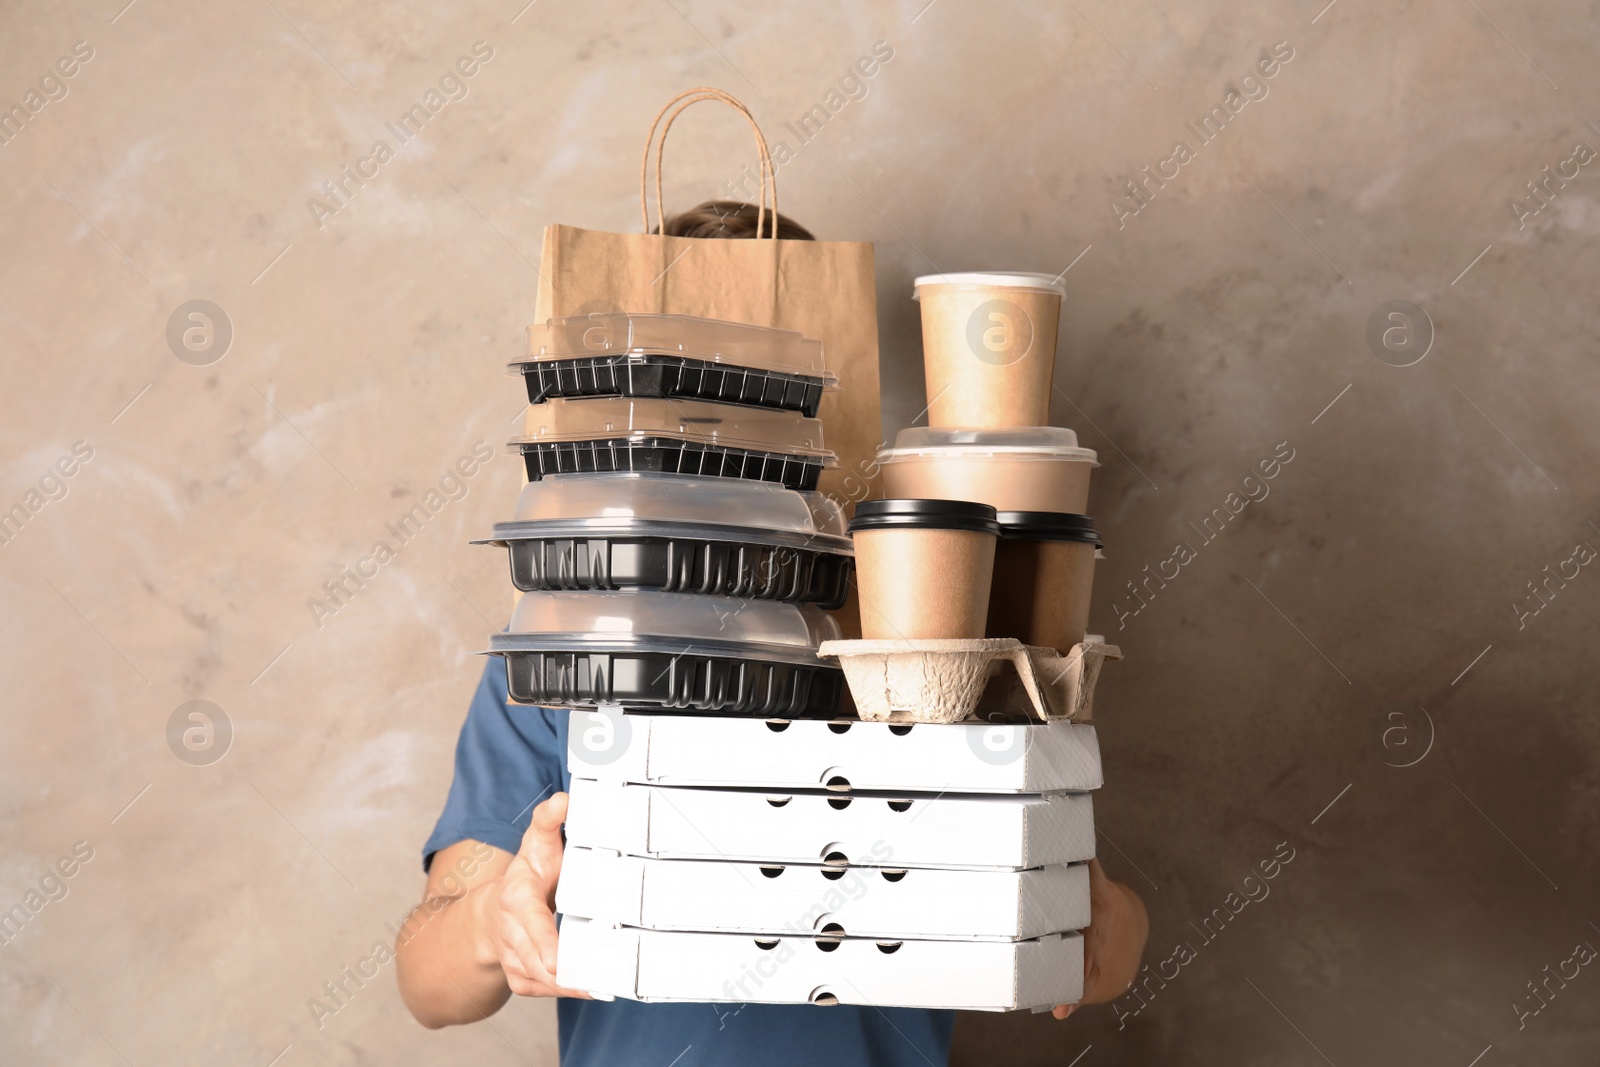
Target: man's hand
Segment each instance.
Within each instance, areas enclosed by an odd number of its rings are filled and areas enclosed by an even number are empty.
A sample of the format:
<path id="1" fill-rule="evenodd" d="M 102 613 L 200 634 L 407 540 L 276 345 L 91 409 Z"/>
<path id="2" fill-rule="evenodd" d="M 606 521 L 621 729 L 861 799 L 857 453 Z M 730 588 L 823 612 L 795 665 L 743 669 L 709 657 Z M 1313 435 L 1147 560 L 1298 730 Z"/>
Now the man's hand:
<path id="1" fill-rule="evenodd" d="M 516 855 L 471 839 L 451 844 L 434 855 L 423 901 L 403 927 L 396 944 L 397 975 L 402 998 L 419 1022 L 431 1028 L 477 1021 L 497 1011 L 513 993 L 526 996 L 588 996 L 556 985 L 557 933 L 553 908 L 563 853 L 561 830 L 567 811 L 568 795 L 559 792 L 536 807 Z"/>
<path id="2" fill-rule="evenodd" d="M 1129 887 L 1108 880 L 1097 858 L 1090 861 L 1091 925 L 1083 931 L 1085 964 L 1084 995 L 1079 1004 L 1060 1004 L 1052 1011 L 1056 1019 L 1065 1019 L 1082 1003 L 1108 1003 L 1122 993 L 1137 974 L 1148 933 L 1148 918 L 1142 901 Z"/>
<path id="3" fill-rule="evenodd" d="M 556 980 L 557 947 L 558 941 L 554 908 L 563 855 L 561 828 L 567 814 L 568 794 L 558 792 L 535 808 L 519 849 L 491 892 L 483 892 L 479 905 L 483 910 L 478 956 L 479 963 L 500 965 L 511 993 L 523 996 L 588 996 L 559 986 Z"/>

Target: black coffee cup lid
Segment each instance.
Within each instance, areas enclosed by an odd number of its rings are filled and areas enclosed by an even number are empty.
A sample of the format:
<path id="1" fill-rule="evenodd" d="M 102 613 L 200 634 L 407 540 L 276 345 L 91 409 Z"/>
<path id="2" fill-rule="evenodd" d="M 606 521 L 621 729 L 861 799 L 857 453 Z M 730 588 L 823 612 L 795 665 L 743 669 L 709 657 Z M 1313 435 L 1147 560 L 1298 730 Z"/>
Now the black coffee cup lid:
<path id="1" fill-rule="evenodd" d="M 857 506 L 849 527 L 851 532 L 892 528 L 957 530 L 999 534 L 995 508 L 987 504 L 953 500 L 896 498 L 862 502 Z"/>
<path id="2" fill-rule="evenodd" d="M 1040 540 L 1067 541 L 1101 545 L 1100 536 L 1093 526 L 1093 520 L 1090 516 L 1070 513 L 1024 511 L 1007 511 L 996 513 L 1002 537 L 1020 540 Z"/>

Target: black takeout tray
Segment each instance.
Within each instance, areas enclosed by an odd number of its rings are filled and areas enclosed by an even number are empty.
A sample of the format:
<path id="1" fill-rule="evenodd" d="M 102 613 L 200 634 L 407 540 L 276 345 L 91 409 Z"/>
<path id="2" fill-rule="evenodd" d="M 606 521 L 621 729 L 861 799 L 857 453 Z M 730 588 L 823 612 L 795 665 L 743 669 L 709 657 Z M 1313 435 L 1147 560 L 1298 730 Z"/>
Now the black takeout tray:
<path id="1" fill-rule="evenodd" d="M 646 711 L 715 713 L 787 718 L 832 718 L 837 715 L 844 688 L 843 671 L 826 663 L 805 664 L 779 659 L 764 659 L 746 654 L 712 654 L 711 650 L 672 652 L 639 648 L 587 649 L 491 648 L 491 653 L 504 658 L 509 694 L 514 702 L 530 705 L 585 708 L 610 705 Z"/>
<path id="2" fill-rule="evenodd" d="M 670 473 L 712 477 L 730 477 L 774 482 L 795 490 L 815 490 L 826 460 L 819 454 L 787 453 L 645 434 L 580 440 L 520 440 L 513 444 L 523 455 L 528 480 L 538 480 L 547 475 L 623 471 Z"/>
<path id="3" fill-rule="evenodd" d="M 553 360 L 533 360 L 511 364 L 523 376 L 530 403 L 539 404 L 553 398 L 587 398 L 609 396 L 700 400 L 801 412 L 808 417 L 816 416 L 827 381 L 822 378 L 733 365 L 682 356 L 627 353 Z"/>
<path id="4" fill-rule="evenodd" d="M 854 561 L 843 538 L 791 536 L 782 539 L 767 531 L 641 522 L 621 531 L 552 528 L 550 523 L 514 522 L 496 524 L 491 542 L 507 548 L 512 582 L 520 591 L 650 589 L 672 592 L 814 604 L 833 611 L 846 603 Z"/>

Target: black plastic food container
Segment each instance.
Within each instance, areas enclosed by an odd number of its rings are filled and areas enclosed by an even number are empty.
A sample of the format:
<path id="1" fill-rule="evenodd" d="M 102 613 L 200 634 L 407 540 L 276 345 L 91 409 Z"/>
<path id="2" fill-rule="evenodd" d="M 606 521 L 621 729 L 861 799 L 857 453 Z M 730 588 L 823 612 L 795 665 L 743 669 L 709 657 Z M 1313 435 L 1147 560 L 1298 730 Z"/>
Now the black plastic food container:
<path id="1" fill-rule="evenodd" d="M 829 611 L 841 607 L 847 598 L 853 557 L 809 546 L 771 543 L 760 530 L 744 531 L 751 540 L 728 540 L 740 531 L 656 526 L 640 523 L 627 532 L 607 533 L 576 531 L 564 534 L 529 524 L 496 524 L 494 543 L 507 547 L 513 584 L 521 591 L 652 589 L 675 592 L 811 603 Z"/>
<path id="2" fill-rule="evenodd" d="M 529 592 L 520 598 L 508 632 L 492 635 L 489 652 L 504 658 L 509 694 L 517 703 L 562 707 L 619 706 L 639 710 L 742 714 L 765 717 L 831 718 L 837 715 L 843 692 L 842 670 L 816 657 L 816 645 L 839 634 L 835 621 L 815 608 L 780 603 L 643 591 L 613 592 Z"/>
<path id="3" fill-rule="evenodd" d="M 815 490 L 826 463 L 822 456 L 776 452 L 645 434 L 571 441 L 512 441 L 523 457 L 530 481 L 557 474 L 615 472 L 654 472 L 710 477 L 725 477 L 774 482 L 792 490 Z"/>
<path id="4" fill-rule="evenodd" d="M 542 403 L 549 399 L 616 396 L 651 398 L 675 398 L 738 404 L 798 412 L 815 418 L 827 383 L 825 379 L 661 354 L 621 355 L 520 362 L 511 366 L 522 374 L 530 403 Z"/>
<path id="5" fill-rule="evenodd" d="M 529 433 L 510 442 L 522 453 L 530 481 L 551 475 L 624 471 L 735 478 L 773 482 L 794 490 L 813 490 L 824 467 L 837 463 L 833 454 L 822 447 L 822 423 L 793 412 L 700 401 L 605 397 L 590 399 L 555 399 L 530 407 L 528 417 Z"/>
<path id="6" fill-rule="evenodd" d="M 841 607 L 847 597 L 855 552 L 839 505 L 820 493 L 793 492 L 775 484 L 723 478 L 705 479 L 646 473 L 555 476 L 524 486 L 512 521 L 495 524 L 492 537 L 474 543 L 499 545 L 507 550 L 513 584 L 521 591 L 644 589 L 815 604 L 828 611 Z"/>
<path id="7" fill-rule="evenodd" d="M 722 657 L 703 652 L 528 650 L 497 651 L 505 660 L 510 699 L 521 704 L 563 707 L 618 705 L 637 710 L 698 712 L 784 718 L 833 718 L 838 714 L 843 688 L 843 671 L 823 664 L 804 665 L 751 658 L 746 650 Z"/>
<path id="8" fill-rule="evenodd" d="M 707 401 L 799 412 L 814 418 L 824 391 L 837 386 L 837 377 L 826 369 L 821 343 L 793 331 L 693 316 L 625 313 L 618 311 L 557 318 L 528 328 L 527 354 L 509 367 L 524 376 L 530 402 L 536 404 L 555 398 L 629 397 Z"/>

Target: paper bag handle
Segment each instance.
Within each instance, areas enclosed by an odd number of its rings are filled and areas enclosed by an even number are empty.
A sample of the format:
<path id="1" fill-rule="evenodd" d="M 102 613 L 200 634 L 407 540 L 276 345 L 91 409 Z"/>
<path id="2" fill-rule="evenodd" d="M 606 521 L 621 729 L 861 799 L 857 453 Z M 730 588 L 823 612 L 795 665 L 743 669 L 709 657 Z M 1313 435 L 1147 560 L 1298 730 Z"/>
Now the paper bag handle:
<path id="1" fill-rule="evenodd" d="M 664 231 L 664 216 L 662 185 L 662 161 L 667 133 L 679 115 L 688 107 L 705 100 L 714 100 L 728 104 L 746 117 L 755 136 L 758 148 L 761 186 L 756 235 L 759 239 L 764 233 L 769 187 L 774 221 L 772 236 L 777 237 L 777 196 L 774 167 L 765 138 L 747 106 L 726 91 L 710 87 L 698 87 L 681 93 L 668 102 L 657 114 L 652 124 L 642 160 L 640 181 L 641 211 L 645 232 L 650 232 L 647 190 L 651 146 L 655 144 L 655 187 L 658 224 Z M 656 140 L 658 127 L 660 131 L 660 141 Z"/>

